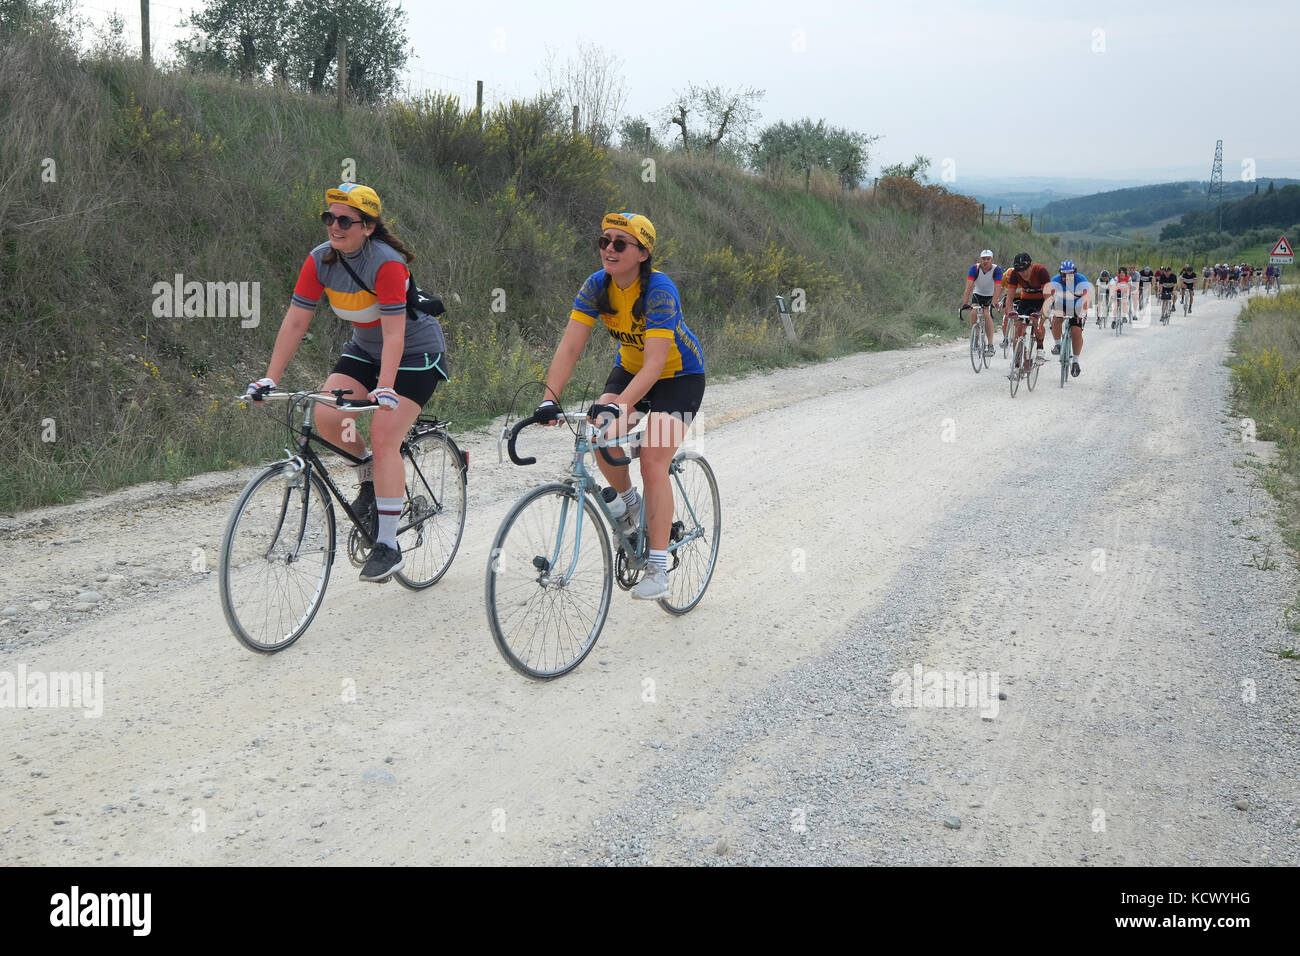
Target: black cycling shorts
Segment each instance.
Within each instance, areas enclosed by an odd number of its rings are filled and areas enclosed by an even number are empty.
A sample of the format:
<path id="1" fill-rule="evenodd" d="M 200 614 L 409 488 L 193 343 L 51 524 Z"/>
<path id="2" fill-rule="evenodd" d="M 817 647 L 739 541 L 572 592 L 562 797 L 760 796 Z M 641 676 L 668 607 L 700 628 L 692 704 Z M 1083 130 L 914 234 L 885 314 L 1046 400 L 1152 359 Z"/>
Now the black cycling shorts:
<path id="1" fill-rule="evenodd" d="M 1013 302 L 1013 310 L 1023 317 L 1028 315 L 1033 312 L 1041 312 L 1043 304 L 1043 300 L 1023 300 L 1017 297 Z"/>
<path id="2" fill-rule="evenodd" d="M 991 306 L 993 299 L 993 295 L 988 295 L 972 294 L 972 301 L 975 305 L 980 306 L 987 307 Z"/>
<path id="3" fill-rule="evenodd" d="M 1172 299 L 1174 289 L 1161 287 L 1160 292 L 1160 297 L 1163 299 Z"/>
<path id="4" fill-rule="evenodd" d="M 424 370 L 399 369 L 394 381 L 394 389 L 398 395 L 424 406 L 433 394 L 437 386 L 445 377 L 438 370 L 445 366 L 443 353 L 439 353 L 434 367 Z M 349 355 L 342 355 L 331 371 L 346 375 L 360 382 L 368 393 L 377 387 L 380 368 L 378 364 L 362 360 Z M 364 395 L 350 397 L 365 399 Z"/>
<path id="5" fill-rule="evenodd" d="M 663 412 L 683 419 L 688 416 L 693 419 L 701 404 L 705 388 L 705 374 L 692 374 L 658 380 L 635 407 L 642 412 Z M 619 395 L 635 376 L 622 367 L 614 366 L 603 388 L 603 393 Z"/>

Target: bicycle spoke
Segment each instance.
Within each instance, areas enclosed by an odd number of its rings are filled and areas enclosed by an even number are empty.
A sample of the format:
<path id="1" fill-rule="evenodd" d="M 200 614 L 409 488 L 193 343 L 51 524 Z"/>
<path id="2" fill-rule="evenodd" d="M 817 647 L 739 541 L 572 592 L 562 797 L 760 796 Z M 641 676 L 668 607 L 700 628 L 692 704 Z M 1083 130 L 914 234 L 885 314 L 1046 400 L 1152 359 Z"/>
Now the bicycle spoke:
<path id="1" fill-rule="evenodd" d="M 709 583 L 716 561 L 721 528 L 720 499 L 712 470 L 704 459 L 687 456 L 675 457 L 670 474 L 674 497 L 674 526 L 680 523 L 683 529 L 681 537 L 671 548 L 669 566 L 677 565 L 669 574 L 670 595 L 659 600 L 660 605 L 671 613 L 682 614 L 690 610 L 698 603 Z"/>
<path id="2" fill-rule="evenodd" d="M 334 537 L 333 513 L 319 475 L 280 465 L 269 468 L 250 481 L 237 502 L 224 535 L 219 578 L 223 609 L 233 632 L 248 648 L 270 653 L 287 647 L 304 632 L 320 606 L 329 577 Z"/>
<path id="3" fill-rule="evenodd" d="M 608 612 L 613 576 L 613 561 L 608 537 L 594 504 L 585 498 L 578 502 L 569 486 L 554 484 L 534 489 L 518 501 L 504 520 L 494 540 L 487 573 L 487 611 L 495 643 L 511 666 L 528 676 L 545 679 L 557 677 L 576 667 L 593 647 Z"/>
<path id="4" fill-rule="evenodd" d="M 459 451 L 446 433 L 439 429 L 418 434 L 403 447 L 406 497 L 398 539 L 406 565 L 395 576 L 399 583 L 413 590 L 422 590 L 435 584 L 446 572 L 457 553 L 463 532 L 466 514 L 466 478 Z"/>

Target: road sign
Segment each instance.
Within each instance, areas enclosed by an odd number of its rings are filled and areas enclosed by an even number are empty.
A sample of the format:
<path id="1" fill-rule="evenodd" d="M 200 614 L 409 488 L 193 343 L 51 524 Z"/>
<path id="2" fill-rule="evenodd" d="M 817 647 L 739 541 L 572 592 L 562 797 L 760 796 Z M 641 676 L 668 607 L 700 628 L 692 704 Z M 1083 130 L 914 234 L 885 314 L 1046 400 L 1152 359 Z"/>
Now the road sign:
<path id="1" fill-rule="evenodd" d="M 1293 250 L 1285 236 L 1281 236 L 1270 252 L 1270 264 L 1293 264 L 1294 260 Z"/>

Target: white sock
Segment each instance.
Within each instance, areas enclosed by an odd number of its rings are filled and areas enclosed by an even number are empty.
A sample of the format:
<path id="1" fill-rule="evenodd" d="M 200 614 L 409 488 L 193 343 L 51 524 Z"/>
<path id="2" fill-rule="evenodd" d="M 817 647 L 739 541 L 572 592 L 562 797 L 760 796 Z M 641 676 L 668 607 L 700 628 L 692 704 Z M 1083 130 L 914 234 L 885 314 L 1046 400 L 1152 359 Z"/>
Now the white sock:
<path id="1" fill-rule="evenodd" d="M 398 551 L 396 535 L 404 498 L 393 498 L 377 497 L 376 502 L 379 519 L 377 543 L 385 544 Z"/>
<path id="2" fill-rule="evenodd" d="M 667 574 L 667 550 L 659 550 L 651 549 L 649 552 L 649 561 Z"/>
<path id="3" fill-rule="evenodd" d="M 628 491 L 621 493 L 621 496 L 629 512 L 633 511 L 638 505 L 640 501 L 639 493 L 636 486 L 631 486 Z"/>

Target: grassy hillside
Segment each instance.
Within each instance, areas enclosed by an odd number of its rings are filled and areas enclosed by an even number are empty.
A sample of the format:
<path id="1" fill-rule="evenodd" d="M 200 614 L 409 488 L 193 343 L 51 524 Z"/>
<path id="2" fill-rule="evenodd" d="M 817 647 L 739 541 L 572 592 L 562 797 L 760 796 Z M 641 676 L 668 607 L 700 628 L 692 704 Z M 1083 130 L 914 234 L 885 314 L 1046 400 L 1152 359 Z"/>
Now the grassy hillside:
<path id="1" fill-rule="evenodd" d="M 439 96 L 387 109 L 336 111 L 330 101 L 218 79 L 147 71 L 134 61 L 82 62 L 53 40 L 8 42 L 0 71 L 0 401 L 6 426 L 0 433 L 0 510 L 8 511 L 155 478 L 176 478 L 278 455 L 284 431 L 233 401 L 246 382 L 263 374 L 295 277 L 309 249 L 323 240 L 323 192 L 350 172 L 379 191 L 391 226 L 418 255 L 411 268 L 422 285 L 449 298 L 448 332 L 454 379 L 428 406 L 459 426 L 535 405 L 541 377 L 582 279 L 599 265 L 592 241 L 605 210 L 637 209 L 655 220 L 661 240 L 654 260 L 683 291 L 687 319 L 701 339 L 712 376 L 824 358 L 854 350 L 907 346 L 926 333 L 955 334 L 962 274 L 986 244 L 1006 263 L 1022 247 L 1049 263 L 1061 254 L 1046 237 L 963 223 L 967 202 L 907 183 L 872 197 L 815 181 L 811 191 L 754 177 L 725 166 L 673 155 L 607 154 L 568 133 L 564 107 L 539 101 L 506 104 L 482 120 Z M 257 284 L 261 319 L 254 325 L 238 316 L 159 317 L 156 287 L 180 274 L 184 281 Z M 323 379 L 346 336 L 344 325 L 322 306 L 283 384 L 305 388 Z M 611 350 L 598 337 L 565 398 L 575 400 L 607 371 Z M 782 334 L 772 296 L 802 289 L 807 310 L 795 316 L 800 341 L 792 346 Z"/>

